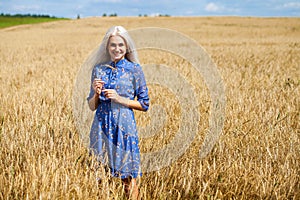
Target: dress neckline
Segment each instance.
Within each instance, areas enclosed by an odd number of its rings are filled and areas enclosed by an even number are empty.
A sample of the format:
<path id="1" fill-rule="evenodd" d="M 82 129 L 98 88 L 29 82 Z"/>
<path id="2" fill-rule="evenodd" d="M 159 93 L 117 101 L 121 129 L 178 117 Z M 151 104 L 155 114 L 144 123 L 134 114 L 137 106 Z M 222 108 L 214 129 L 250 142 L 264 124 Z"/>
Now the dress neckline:
<path id="1" fill-rule="evenodd" d="M 110 66 L 115 67 L 119 67 L 123 65 L 128 62 L 126 58 L 124 58 L 116 62 L 112 61 L 108 64 L 110 64 Z"/>

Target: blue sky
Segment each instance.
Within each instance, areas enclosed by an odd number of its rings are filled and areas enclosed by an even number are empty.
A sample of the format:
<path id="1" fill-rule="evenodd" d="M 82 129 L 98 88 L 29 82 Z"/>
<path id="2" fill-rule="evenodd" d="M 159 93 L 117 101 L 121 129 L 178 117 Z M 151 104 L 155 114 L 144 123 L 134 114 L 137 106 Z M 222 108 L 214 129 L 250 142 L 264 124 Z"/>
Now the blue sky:
<path id="1" fill-rule="evenodd" d="M 153 16 L 160 14 L 167 14 L 173 16 L 255 16 L 270 17 L 285 16 L 300 17 L 300 0 L 0 0 L 0 13 L 21 14 L 47 14 L 53 16 L 59 17 L 76 18 L 78 14 L 82 17 L 101 16 L 105 13 L 108 15 L 116 13 L 119 16 L 138 16 L 139 14 Z"/>

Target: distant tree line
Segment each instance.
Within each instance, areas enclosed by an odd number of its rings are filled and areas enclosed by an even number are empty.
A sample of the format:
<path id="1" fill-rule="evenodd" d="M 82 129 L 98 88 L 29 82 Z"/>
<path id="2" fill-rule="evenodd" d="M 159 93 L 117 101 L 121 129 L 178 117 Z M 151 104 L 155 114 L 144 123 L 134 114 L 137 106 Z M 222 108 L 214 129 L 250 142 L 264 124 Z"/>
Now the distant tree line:
<path id="1" fill-rule="evenodd" d="M 1 13 L 0 16 L 3 17 L 15 17 L 24 18 L 28 17 L 37 18 L 57 18 L 57 17 L 44 14 L 17 14 L 11 15 L 13 14 L 7 14 Z"/>
<path id="2" fill-rule="evenodd" d="M 117 13 L 112 14 L 108 15 L 105 13 L 101 16 L 104 17 L 108 17 L 106 16 L 113 17 L 117 17 Z"/>
<path id="3" fill-rule="evenodd" d="M 103 17 L 117 17 L 118 16 L 117 13 L 111 14 L 107 15 L 109 14 L 104 13 L 102 16 Z M 161 14 L 157 15 L 159 17 L 170 17 L 170 15 L 166 14 L 165 15 Z M 140 17 L 145 16 L 143 17 L 148 17 L 148 15 L 146 14 L 142 15 L 142 14 L 137 15 Z"/>
<path id="4" fill-rule="evenodd" d="M 1 12 L 0 17 L 13 17 L 24 18 L 28 17 L 35 18 L 56 18 L 58 17 L 48 15 L 46 14 L 6 14 L 2 13 Z M 109 15 L 105 13 L 101 16 L 104 17 L 116 17 L 118 16 L 117 13 L 109 14 Z M 170 15 L 166 14 L 164 15 L 160 14 L 156 16 L 159 17 L 170 17 Z M 142 15 L 142 14 L 137 15 L 140 17 L 144 16 L 142 17 L 148 17 L 148 15 L 146 14 Z M 78 19 L 80 19 L 80 15 L 78 13 L 77 18 Z"/>

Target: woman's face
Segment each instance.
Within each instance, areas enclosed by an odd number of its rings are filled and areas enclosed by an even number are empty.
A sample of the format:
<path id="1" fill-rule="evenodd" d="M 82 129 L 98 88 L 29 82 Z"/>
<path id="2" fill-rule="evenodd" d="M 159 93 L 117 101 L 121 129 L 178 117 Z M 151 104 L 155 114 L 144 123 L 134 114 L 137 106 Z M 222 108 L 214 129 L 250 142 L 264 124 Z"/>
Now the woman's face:
<path id="1" fill-rule="evenodd" d="M 126 53 L 126 46 L 125 42 L 123 38 L 119 36 L 111 36 L 108 43 L 108 51 L 110 55 L 112 61 L 118 61 L 124 58 L 124 57 Z"/>

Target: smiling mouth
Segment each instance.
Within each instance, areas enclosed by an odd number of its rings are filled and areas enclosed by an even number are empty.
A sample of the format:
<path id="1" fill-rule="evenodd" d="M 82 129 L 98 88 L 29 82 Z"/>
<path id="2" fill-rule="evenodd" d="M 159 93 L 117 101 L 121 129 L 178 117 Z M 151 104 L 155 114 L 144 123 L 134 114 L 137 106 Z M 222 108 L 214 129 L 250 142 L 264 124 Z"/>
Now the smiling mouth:
<path id="1" fill-rule="evenodd" d="M 122 56 L 124 54 L 120 53 L 114 53 L 115 56 Z"/>

